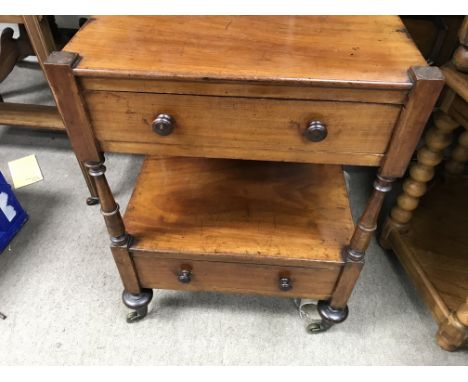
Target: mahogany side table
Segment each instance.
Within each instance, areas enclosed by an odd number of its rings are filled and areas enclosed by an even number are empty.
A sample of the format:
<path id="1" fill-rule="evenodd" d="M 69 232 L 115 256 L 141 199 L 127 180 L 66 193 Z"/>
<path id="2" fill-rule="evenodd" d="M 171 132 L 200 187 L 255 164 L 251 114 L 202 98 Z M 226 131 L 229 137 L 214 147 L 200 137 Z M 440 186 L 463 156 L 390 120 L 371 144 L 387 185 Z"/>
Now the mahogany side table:
<path id="1" fill-rule="evenodd" d="M 50 55 L 45 67 L 77 157 L 84 161 L 95 183 L 111 241 L 111 250 L 124 285 L 123 302 L 133 310 L 127 318 L 130 323 L 146 316 L 153 289 L 205 290 L 317 299 L 321 320 L 310 325 L 310 332 L 319 332 L 347 319 L 347 302 L 362 269 L 365 255 L 386 192 L 390 190 L 393 179 L 402 176 L 444 82 L 439 69 L 427 66 L 398 17 L 137 17 L 92 17 L 63 50 Z M 146 159 L 123 219 L 105 176 L 104 151 L 147 154 Z M 374 189 L 359 221 L 354 228 L 341 168 L 343 164 L 379 167 Z"/>

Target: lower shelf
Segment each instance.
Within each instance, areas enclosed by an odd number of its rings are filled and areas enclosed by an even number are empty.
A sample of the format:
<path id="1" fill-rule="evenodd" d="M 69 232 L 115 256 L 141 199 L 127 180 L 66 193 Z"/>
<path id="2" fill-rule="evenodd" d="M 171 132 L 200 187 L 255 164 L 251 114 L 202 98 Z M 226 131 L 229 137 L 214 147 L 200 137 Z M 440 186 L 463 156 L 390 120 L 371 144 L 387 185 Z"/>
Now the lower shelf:
<path id="1" fill-rule="evenodd" d="M 461 177 L 445 182 L 439 182 L 422 198 L 419 206 L 415 211 L 408 230 L 404 232 L 392 231 L 389 237 L 390 245 L 421 292 L 426 302 L 439 323 L 445 321 L 450 311 L 456 311 L 468 298 L 468 236 L 467 232 L 468 222 L 468 177 Z"/>
<path id="2" fill-rule="evenodd" d="M 124 218 L 127 230 L 134 238 L 130 249 L 141 285 L 148 288 L 207 290 L 316 298 L 325 299 L 331 295 L 343 264 L 341 249 L 348 244 L 354 229 L 343 174 L 340 166 L 193 158 L 164 158 L 148 157 L 145 161 Z M 183 270 L 190 272 L 190 283 L 181 283 L 178 275 Z M 288 278 L 292 288 L 279 288 L 283 278 Z"/>

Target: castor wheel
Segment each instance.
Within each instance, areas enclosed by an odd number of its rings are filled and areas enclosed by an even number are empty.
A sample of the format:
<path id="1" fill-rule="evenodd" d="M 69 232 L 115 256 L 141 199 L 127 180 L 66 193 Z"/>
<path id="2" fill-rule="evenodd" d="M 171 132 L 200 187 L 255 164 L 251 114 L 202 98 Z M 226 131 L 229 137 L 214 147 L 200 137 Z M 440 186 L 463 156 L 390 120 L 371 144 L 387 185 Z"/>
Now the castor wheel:
<path id="1" fill-rule="evenodd" d="M 329 324 L 321 320 L 322 321 L 313 322 L 309 323 L 306 327 L 307 332 L 311 334 L 315 334 L 323 332 L 328 330 L 332 325 Z"/>
<path id="2" fill-rule="evenodd" d="M 299 311 L 299 315 L 305 322 L 305 328 L 307 333 L 311 334 L 315 334 L 323 332 L 329 329 L 332 325 L 325 321 L 319 313 L 318 310 L 317 301 L 309 299 L 294 299 L 295 304 Z"/>
<path id="3" fill-rule="evenodd" d="M 148 310 L 147 306 L 146 306 L 142 308 L 128 313 L 126 318 L 126 322 L 129 323 L 133 323 L 138 321 L 142 319 L 147 315 L 148 311 Z"/>
<path id="4" fill-rule="evenodd" d="M 153 297 L 153 293 L 152 289 L 142 289 L 140 293 L 136 294 L 130 293 L 125 290 L 122 294 L 122 298 L 123 302 L 128 308 L 134 310 L 128 314 L 126 319 L 127 323 L 133 323 L 138 321 L 142 319 L 147 315 L 148 311 L 148 305 Z"/>
<path id="5" fill-rule="evenodd" d="M 341 323 L 347 319 L 349 311 L 347 305 L 343 308 L 335 308 L 330 305 L 330 301 L 324 300 L 320 300 L 317 305 L 317 310 L 321 318 L 322 318 L 321 325 L 325 327 L 328 326 L 328 327 L 320 331 L 322 332 L 328 329 L 333 325 Z"/>
<path id="6" fill-rule="evenodd" d="M 300 317 L 306 321 L 306 331 L 310 334 L 315 334 L 324 332 L 331 328 L 334 325 L 342 322 L 348 317 L 348 307 L 342 308 L 334 308 L 330 305 L 330 301 L 321 300 L 319 301 L 307 299 L 295 299 L 294 302 L 298 309 Z"/>
<path id="7" fill-rule="evenodd" d="M 86 199 L 86 203 L 89 207 L 90 206 L 94 205 L 99 204 L 99 198 L 97 197 L 89 197 Z"/>

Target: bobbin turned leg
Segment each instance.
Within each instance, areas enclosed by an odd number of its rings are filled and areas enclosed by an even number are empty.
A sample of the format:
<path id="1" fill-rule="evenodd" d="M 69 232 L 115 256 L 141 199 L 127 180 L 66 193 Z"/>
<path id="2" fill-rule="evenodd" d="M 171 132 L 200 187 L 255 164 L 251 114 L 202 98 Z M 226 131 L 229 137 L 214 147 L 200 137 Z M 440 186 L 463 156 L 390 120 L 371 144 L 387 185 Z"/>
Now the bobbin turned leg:
<path id="1" fill-rule="evenodd" d="M 101 212 L 103 216 L 110 236 L 111 244 L 111 250 L 124 286 L 124 290 L 122 298 L 125 305 L 134 311 L 129 313 L 127 317 L 127 322 L 131 323 L 139 320 L 146 316 L 148 310 L 147 307 L 152 298 L 153 294 L 152 289 L 143 289 L 140 287 L 136 271 L 128 249 L 132 237 L 125 230 L 124 224 L 119 210 L 119 206 L 115 201 L 106 179 L 105 174 L 106 168 L 102 162 L 86 162 L 85 165 L 88 168 L 90 176 L 94 178 L 94 184 L 101 203 Z"/>
<path id="2" fill-rule="evenodd" d="M 309 332 L 314 333 L 321 332 L 328 329 L 334 325 L 342 322 L 348 317 L 348 311 L 347 302 L 358 279 L 364 263 L 365 252 L 368 247 L 373 233 L 377 227 L 377 219 L 383 203 L 385 193 L 391 190 L 391 183 L 395 180 L 392 178 L 386 178 L 378 175 L 377 179 L 374 183 L 374 190 L 362 215 L 357 225 L 350 243 L 343 251 L 343 257 L 345 264 L 340 275 L 334 292 L 331 299 L 326 301 L 324 300 L 318 302 L 318 311 L 322 320 L 314 327 L 309 327 Z"/>
<path id="3" fill-rule="evenodd" d="M 468 130 L 465 130 L 459 137 L 457 145 L 454 149 L 451 155 L 451 159 L 446 163 L 445 170 L 447 174 L 452 175 L 461 175 L 464 170 L 465 164 L 468 160 Z M 466 126 L 465 129 L 468 129 Z"/>
<path id="4" fill-rule="evenodd" d="M 460 71 L 466 73 L 468 72 L 468 16 L 465 16 L 464 20 L 460 29 L 459 28 L 458 36 L 460 45 L 455 52 L 452 58 L 452 62 L 455 67 Z"/>
<path id="5" fill-rule="evenodd" d="M 427 192 L 427 183 L 433 178 L 435 171 L 435 167 L 443 160 L 443 150 L 451 144 L 452 140 L 452 131 L 460 125 L 455 120 L 448 115 L 440 111 L 434 114 L 434 127 L 428 131 L 425 138 L 426 142 L 424 146 L 419 149 L 417 155 L 417 162 L 410 167 L 409 176 L 403 183 L 403 192 L 397 199 L 397 204 L 392 210 L 384 225 L 380 239 L 381 246 L 386 249 L 390 249 L 390 244 L 388 240 L 392 230 L 403 232 L 407 230 L 408 224 L 413 215 L 413 211 L 417 208 L 420 198 Z"/>

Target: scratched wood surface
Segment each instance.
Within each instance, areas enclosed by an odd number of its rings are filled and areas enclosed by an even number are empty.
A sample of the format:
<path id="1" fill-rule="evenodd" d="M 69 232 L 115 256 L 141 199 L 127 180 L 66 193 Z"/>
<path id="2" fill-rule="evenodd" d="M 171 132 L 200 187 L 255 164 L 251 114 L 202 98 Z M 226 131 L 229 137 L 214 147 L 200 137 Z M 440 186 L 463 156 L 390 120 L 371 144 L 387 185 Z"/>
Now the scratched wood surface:
<path id="1" fill-rule="evenodd" d="M 198 291 L 213 291 L 248 294 L 258 294 L 290 298 L 299 297 L 317 299 L 328 299 L 332 293 L 340 272 L 340 268 L 337 264 L 327 267 L 301 267 L 279 266 L 213 261 L 205 261 L 186 259 L 163 258 L 142 252 L 133 252 L 133 260 L 142 286 L 155 289 L 168 289 Z M 178 281 L 177 274 L 183 268 L 189 268 L 191 272 L 191 282 L 187 284 Z M 285 276 L 291 280 L 292 288 L 287 291 L 279 289 L 279 279 Z"/>
<path id="2" fill-rule="evenodd" d="M 230 16 L 129 16 L 125 17 L 97 16 L 91 18 L 66 47 L 66 51 L 78 53 L 82 58 L 74 73 L 80 75 L 131 77 L 150 77 L 205 80 L 222 79 L 230 80 L 320 83 L 351 87 L 410 88 L 412 84 L 406 72 L 411 65 L 425 65 L 425 61 L 408 35 L 398 16 Z"/>
<path id="3" fill-rule="evenodd" d="M 132 144 L 134 152 L 149 154 L 253 159 L 363 165 L 377 165 L 381 162 L 400 112 L 400 106 L 394 105 L 345 102 L 325 102 L 227 97 L 193 96 L 125 92 L 85 91 L 84 96 L 95 135 L 105 149 L 110 142 L 113 150 L 125 151 L 125 145 Z M 159 113 L 172 115 L 176 126 L 169 136 L 161 136 L 152 131 L 151 124 Z M 304 134 L 309 122 L 313 120 L 322 121 L 327 127 L 328 135 L 322 142 L 310 142 Z"/>
<path id="4" fill-rule="evenodd" d="M 341 250 L 348 243 L 354 229 L 341 167 L 329 165 L 318 165 L 195 158 L 164 158 L 148 157 L 145 161 L 124 218 L 127 230 L 135 239 L 131 250 L 157 252 L 171 257 L 226 261 L 248 262 L 262 264 L 308 265 L 333 264 L 342 263 Z"/>

